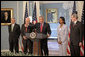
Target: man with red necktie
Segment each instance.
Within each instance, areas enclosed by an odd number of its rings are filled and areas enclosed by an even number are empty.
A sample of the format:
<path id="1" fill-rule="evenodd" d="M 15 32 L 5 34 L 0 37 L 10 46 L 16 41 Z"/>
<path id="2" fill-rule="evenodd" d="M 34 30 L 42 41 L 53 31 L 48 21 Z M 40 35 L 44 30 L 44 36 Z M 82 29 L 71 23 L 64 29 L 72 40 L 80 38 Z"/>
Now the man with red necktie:
<path id="1" fill-rule="evenodd" d="M 39 16 L 39 23 L 36 23 L 35 25 L 36 31 L 37 33 L 41 33 L 47 35 L 47 38 L 42 39 L 41 39 L 40 43 L 41 41 L 40 45 L 41 43 L 41 53 L 43 56 L 43 50 L 46 57 L 47 56 L 49 55 L 48 52 L 49 54 L 48 50 L 47 39 L 51 34 L 50 24 L 49 26 L 49 24 L 44 22 L 44 20 L 43 16 Z"/>
<path id="2" fill-rule="evenodd" d="M 25 24 L 22 25 L 21 30 L 21 35 L 23 39 L 24 52 L 26 55 L 27 51 L 28 53 L 27 48 L 29 48 L 29 53 L 32 54 L 33 52 L 33 42 L 29 39 L 26 37 L 25 33 L 31 33 L 32 32 L 34 28 L 32 27 L 35 26 L 31 23 L 30 22 L 30 18 L 28 16 L 25 20 Z"/>

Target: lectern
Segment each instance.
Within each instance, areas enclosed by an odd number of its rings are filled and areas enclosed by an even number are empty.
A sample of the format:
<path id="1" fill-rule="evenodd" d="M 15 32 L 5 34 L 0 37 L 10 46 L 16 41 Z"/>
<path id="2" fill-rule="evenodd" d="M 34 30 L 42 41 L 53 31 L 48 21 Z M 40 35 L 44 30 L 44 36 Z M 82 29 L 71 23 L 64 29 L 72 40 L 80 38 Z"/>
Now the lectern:
<path id="1" fill-rule="evenodd" d="M 33 55 L 35 56 L 39 55 L 37 56 L 41 56 L 41 46 L 40 48 L 41 44 L 40 46 L 40 40 L 48 37 L 47 36 L 47 35 L 41 33 L 37 33 L 31 32 L 33 33 L 26 33 L 27 38 L 31 39 L 33 42 Z"/>

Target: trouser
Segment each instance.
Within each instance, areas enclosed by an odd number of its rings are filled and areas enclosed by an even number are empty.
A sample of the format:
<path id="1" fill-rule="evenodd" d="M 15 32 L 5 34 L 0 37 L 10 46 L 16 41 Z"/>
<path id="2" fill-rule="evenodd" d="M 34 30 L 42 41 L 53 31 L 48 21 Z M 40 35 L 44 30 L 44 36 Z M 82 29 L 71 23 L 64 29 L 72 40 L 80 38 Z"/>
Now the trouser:
<path id="1" fill-rule="evenodd" d="M 19 38 L 15 39 L 11 38 L 13 39 L 9 39 L 9 50 L 12 52 L 14 52 L 13 49 L 15 49 L 15 54 L 16 53 L 20 52 L 19 51 L 18 39 Z"/>
<path id="2" fill-rule="evenodd" d="M 62 43 L 64 44 L 59 44 L 59 56 L 66 56 L 67 54 L 67 49 L 66 51 L 67 45 L 66 43 Z"/>
<path id="3" fill-rule="evenodd" d="M 42 39 L 41 42 L 41 54 L 43 57 L 43 50 L 45 55 L 46 56 L 50 55 L 48 53 L 48 48 L 47 41 L 47 37 L 46 39 Z"/>
<path id="4" fill-rule="evenodd" d="M 25 39 L 27 40 L 23 40 L 24 51 L 25 55 L 28 51 L 29 48 L 29 53 L 32 54 L 33 52 L 33 42 L 29 39 Z"/>
<path id="5" fill-rule="evenodd" d="M 71 56 L 80 56 L 80 47 L 75 45 L 74 46 L 72 42 L 70 45 Z"/>

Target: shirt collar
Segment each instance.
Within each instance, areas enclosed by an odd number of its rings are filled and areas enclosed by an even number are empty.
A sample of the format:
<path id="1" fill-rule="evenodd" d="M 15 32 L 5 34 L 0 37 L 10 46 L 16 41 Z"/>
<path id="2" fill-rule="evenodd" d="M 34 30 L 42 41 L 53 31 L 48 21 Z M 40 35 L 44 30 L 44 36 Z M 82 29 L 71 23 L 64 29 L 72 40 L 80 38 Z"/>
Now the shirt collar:
<path id="1" fill-rule="evenodd" d="M 16 25 L 14 24 L 16 23 L 12 24 L 12 25 Z"/>
<path id="2" fill-rule="evenodd" d="M 77 21 L 78 20 L 74 21 L 74 24 L 78 23 L 77 22 Z"/>
<path id="3" fill-rule="evenodd" d="M 44 21 L 43 23 L 40 23 L 41 26 L 41 24 L 44 25 Z"/>

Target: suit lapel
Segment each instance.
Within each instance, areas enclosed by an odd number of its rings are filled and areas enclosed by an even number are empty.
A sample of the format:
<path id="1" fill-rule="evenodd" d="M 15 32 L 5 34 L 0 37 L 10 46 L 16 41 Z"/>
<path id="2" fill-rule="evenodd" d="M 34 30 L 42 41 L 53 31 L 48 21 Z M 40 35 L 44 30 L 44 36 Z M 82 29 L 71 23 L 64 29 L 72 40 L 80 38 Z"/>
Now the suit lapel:
<path id="1" fill-rule="evenodd" d="M 41 28 L 40 27 L 40 22 L 39 25 L 39 33 L 40 31 Z"/>
<path id="2" fill-rule="evenodd" d="M 11 24 L 9 27 L 9 31 L 11 31 Z"/>
<path id="3" fill-rule="evenodd" d="M 45 22 L 43 25 L 42 33 L 45 27 Z"/>

